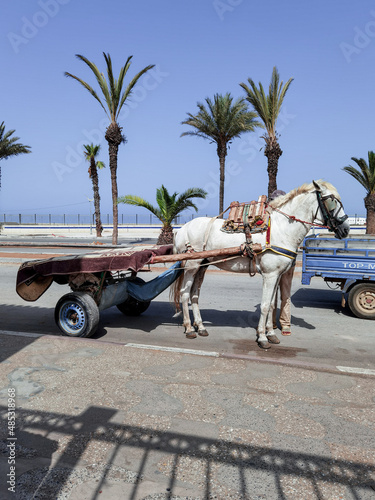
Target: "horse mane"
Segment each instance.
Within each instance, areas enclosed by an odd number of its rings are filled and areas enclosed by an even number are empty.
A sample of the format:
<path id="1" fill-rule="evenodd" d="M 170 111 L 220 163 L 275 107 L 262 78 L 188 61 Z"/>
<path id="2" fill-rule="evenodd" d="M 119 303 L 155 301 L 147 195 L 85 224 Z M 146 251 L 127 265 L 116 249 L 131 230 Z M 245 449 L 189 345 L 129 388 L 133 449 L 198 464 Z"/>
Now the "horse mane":
<path id="1" fill-rule="evenodd" d="M 277 198 L 269 203 L 270 208 L 278 208 L 284 205 L 297 196 L 303 194 L 315 191 L 315 187 L 313 183 L 306 183 L 292 190 L 285 195 L 277 197 Z M 326 181 L 321 179 L 316 181 L 319 185 L 325 188 L 331 192 L 336 198 L 340 200 L 340 197 L 336 189 L 333 185 Z"/>

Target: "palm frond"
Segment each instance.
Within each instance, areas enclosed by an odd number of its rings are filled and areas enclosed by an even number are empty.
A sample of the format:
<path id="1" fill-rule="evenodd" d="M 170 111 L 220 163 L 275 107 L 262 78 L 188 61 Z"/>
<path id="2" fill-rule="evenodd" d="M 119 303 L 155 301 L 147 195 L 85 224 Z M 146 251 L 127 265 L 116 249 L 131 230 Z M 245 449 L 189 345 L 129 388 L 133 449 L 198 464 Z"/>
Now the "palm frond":
<path id="1" fill-rule="evenodd" d="M 151 212 L 165 225 L 170 225 L 175 218 L 184 210 L 187 208 L 194 208 L 197 212 L 197 207 L 191 200 L 191 198 L 204 198 L 207 196 L 207 192 L 200 188 L 190 188 L 181 194 L 179 196 L 177 192 L 170 194 L 165 186 L 163 185 L 156 190 L 156 200 L 159 208 L 157 208 L 142 198 L 137 196 L 129 195 L 119 198 L 118 202 L 145 208 Z"/>
<path id="2" fill-rule="evenodd" d="M 354 167 L 349 165 L 350 166 L 347 166 L 343 167 L 343 170 L 349 174 L 355 179 L 367 190 L 367 184 L 368 186 L 367 179 L 363 176 L 362 172 L 361 172 Z"/>
<path id="3" fill-rule="evenodd" d="M 372 194 L 375 193 L 375 154 L 373 151 L 368 151 L 368 164 L 365 159 L 361 158 L 352 157 L 351 159 L 356 163 L 359 169 L 351 165 L 344 167 L 343 170 L 350 174 L 354 178 L 363 186 L 368 194 Z"/>
<path id="4" fill-rule="evenodd" d="M 93 88 L 87 83 L 83 80 L 76 76 L 68 72 L 65 72 L 64 75 L 73 79 L 74 79 L 80 83 L 85 89 L 89 91 L 89 92 L 99 103 L 105 112 L 108 117 L 110 118 L 110 116 L 107 111 L 107 110 L 103 104 L 99 97 Z"/>
<path id="5" fill-rule="evenodd" d="M 181 137 L 186 136 L 197 136 L 205 139 L 212 140 L 212 137 L 210 137 L 206 134 L 197 130 L 198 131 L 188 131 L 184 132 L 180 135 Z M 185 121 L 184 124 L 186 123 L 187 124 Z"/>
<path id="6" fill-rule="evenodd" d="M 156 65 L 148 65 L 148 66 L 142 69 L 130 82 L 126 88 L 122 96 L 117 110 L 116 117 L 117 118 L 126 100 L 130 95 L 134 87 L 142 75 L 144 74 L 155 66 Z"/>
<path id="7" fill-rule="evenodd" d="M 226 144 L 234 138 L 240 136 L 243 132 L 252 131 L 262 124 L 256 120 L 256 113 L 249 111 L 245 99 L 239 98 L 234 101 L 230 93 L 226 93 L 225 95 L 215 94 L 213 100 L 207 97 L 204 104 L 197 102 L 198 112 L 194 115 L 188 112 L 187 119 L 182 122 L 183 125 L 189 125 L 196 130 L 183 132 L 180 136 L 193 135 L 207 139 L 222 145 Z"/>
<path id="8" fill-rule="evenodd" d="M 188 189 L 181 194 L 179 196 L 176 201 L 176 203 L 178 203 L 182 200 L 190 198 L 202 198 L 204 199 L 207 195 L 208 194 L 205 190 L 201 188 L 194 187 Z"/>
<path id="9" fill-rule="evenodd" d="M 259 90 L 253 80 L 249 78 L 248 82 L 250 86 L 247 86 L 244 82 L 239 85 L 244 89 L 247 94 L 246 99 L 253 107 L 255 111 L 264 124 L 266 129 L 268 129 L 269 123 L 269 113 L 267 101 L 262 84 L 259 82 Z"/>
<path id="10" fill-rule="evenodd" d="M 280 79 L 276 65 L 273 69 L 270 83 L 268 91 L 268 95 L 266 95 L 263 86 L 259 81 L 258 88 L 252 79 L 248 79 L 248 85 L 241 83 L 240 85 L 246 93 L 246 99 L 253 107 L 259 117 L 262 121 L 269 137 L 274 139 L 276 136 L 276 129 L 277 119 L 281 109 L 285 95 L 294 78 L 290 78 L 285 85 Z"/>
<path id="11" fill-rule="evenodd" d="M 118 203 L 122 203 L 135 206 L 142 207 L 148 210 L 156 216 L 159 220 L 163 221 L 163 215 L 159 209 L 155 207 L 146 200 L 140 197 L 132 195 L 125 195 L 127 196 L 119 197 L 118 199 Z"/>
<path id="12" fill-rule="evenodd" d="M 115 90 L 115 82 L 113 74 L 112 63 L 111 59 L 110 54 L 105 54 L 103 51 L 103 55 L 105 59 L 107 67 L 107 73 L 108 81 L 110 88 L 110 93 L 112 108 L 111 113 L 113 117 L 113 109 L 115 105 L 115 97 L 116 99 Z"/>
<path id="13" fill-rule="evenodd" d="M 21 154 L 27 154 L 31 153 L 31 147 L 17 142 L 21 138 L 14 136 L 13 138 L 12 136 L 16 130 L 11 130 L 5 131 L 5 125 L 3 121 L 0 126 L 0 160 L 5 160 L 13 156 L 17 156 Z"/>
<path id="14" fill-rule="evenodd" d="M 100 145 L 95 145 L 92 143 L 84 146 L 84 155 L 86 159 L 90 162 L 93 161 L 95 166 L 99 169 L 101 169 L 105 168 L 105 166 L 104 162 L 100 161 L 96 161 L 96 158 L 100 151 L 101 147 Z"/>
<path id="15" fill-rule="evenodd" d="M 170 215 L 172 221 L 175 217 L 188 208 L 193 208 L 197 213 L 198 209 L 197 206 L 192 202 L 191 198 L 198 198 L 205 199 L 208 193 L 204 190 L 200 188 L 190 188 L 186 190 L 186 191 L 179 195 L 175 201 L 175 203 Z"/>
<path id="16" fill-rule="evenodd" d="M 86 157 L 91 157 L 91 156 L 95 158 L 98 154 L 101 148 L 101 146 L 99 145 L 94 145 L 92 142 L 91 144 L 85 145 L 84 144 L 84 149 L 85 149 L 84 153 Z"/>
<path id="17" fill-rule="evenodd" d="M 87 59 L 85 56 L 78 54 L 75 56 L 80 60 L 86 63 L 94 74 L 104 96 L 108 106 L 109 111 L 111 108 L 111 97 L 108 88 L 107 83 L 104 77 L 103 73 L 101 73 L 95 64 Z"/>
<path id="18" fill-rule="evenodd" d="M 130 67 L 133 56 L 129 56 L 126 61 L 124 65 L 120 70 L 119 77 L 116 84 L 116 89 L 115 91 L 117 103 L 116 108 L 117 110 L 120 103 L 120 98 L 123 87 L 123 85 L 124 79 Z"/>
<path id="19" fill-rule="evenodd" d="M 124 79 L 131 63 L 132 56 L 128 57 L 125 64 L 121 69 L 117 81 L 114 76 L 112 62 L 110 55 L 103 52 L 107 71 L 107 81 L 103 74 L 99 70 L 95 64 L 82 55 L 78 54 L 75 56 L 87 65 L 93 73 L 104 97 L 107 109 L 95 90 L 87 82 L 68 72 L 64 72 L 65 76 L 72 78 L 79 82 L 100 104 L 112 123 L 116 123 L 120 112 L 126 100 L 129 96 L 140 77 L 155 65 L 149 65 L 137 74 L 130 82 L 122 94 Z"/>

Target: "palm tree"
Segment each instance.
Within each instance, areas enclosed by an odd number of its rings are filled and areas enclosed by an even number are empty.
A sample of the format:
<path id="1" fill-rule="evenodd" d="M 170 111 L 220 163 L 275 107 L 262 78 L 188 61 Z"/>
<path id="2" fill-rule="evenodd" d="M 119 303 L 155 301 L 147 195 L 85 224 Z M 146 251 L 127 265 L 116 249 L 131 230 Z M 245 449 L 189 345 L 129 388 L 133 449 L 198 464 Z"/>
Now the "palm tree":
<path id="1" fill-rule="evenodd" d="M 94 200 L 95 217 L 96 225 L 96 236 L 101 238 L 103 229 L 101 221 L 100 210 L 99 180 L 98 177 L 98 169 L 103 169 L 105 166 L 102 161 L 96 161 L 96 158 L 100 150 L 100 145 L 95 145 L 91 143 L 90 145 L 84 145 L 84 154 L 90 165 L 88 170 L 89 176 L 92 180 Z"/>
<path id="2" fill-rule="evenodd" d="M 366 234 L 375 234 L 375 153 L 369 150 L 368 155 L 368 164 L 365 159 L 361 158 L 360 159 L 353 157 L 350 159 L 358 165 L 359 169 L 350 165 L 343 168 L 343 170 L 350 174 L 353 177 L 365 188 L 366 194 L 364 201 L 365 207 L 367 212 L 366 217 Z"/>
<path id="3" fill-rule="evenodd" d="M 163 226 L 157 242 L 157 244 L 169 244 L 173 242 L 173 233 L 172 222 L 181 212 L 190 207 L 198 210 L 196 206 L 191 200 L 193 198 L 201 198 L 205 199 L 207 192 L 200 188 L 190 188 L 181 194 L 180 195 L 176 192 L 170 195 L 167 189 L 162 185 L 156 192 L 157 208 L 142 198 L 137 196 L 129 195 L 119 198 L 118 202 L 145 208 L 153 214 L 162 222 Z"/>
<path id="4" fill-rule="evenodd" d="M 261 124 L 255 120 L 256 113 L 248 111 L 247 104 L 243 98 L 239 98 L 233 102 L 233 97 L 228 93 L 224 95 L 215 94 L 213 102 L 209 97 L 205 99 L 207 107 L 204 104 L 197 102 L 199 112 L 195 115 L 188 113 L 188 117 L 182 124 L 191 125 L 195 130 L 182 133 L 181 136 L 191 135 L 201 137 L 215 143 L 217 148 L 217 154 L 219 158 L 220 170 L 219 207 L 219 214 L 223 214 L 224 205 L 225 160 L 227 155 L 229 145 L 234 138 L 239 137 L 243 133 L 252 131 Z"/>
<path id="5" fill-rule="evenodd" d="M 283 81 L 279 82 L 279 72 L 275 66 L 273 69 L 268 95 L 266 96 L 262 85 L 259 81 L 259 89 L 251 78 L 248 79 L 249 86 L 244 83 L 239 84 L 245 91 L 247 95 L 246 100 L 252 105 L 258 116 L 263 123 L 267 133 L 261 137 L 265 140 L 266 145 L 264 153 L 268 160 L 268 168 L 267 166 L 269 180 L 268 187 L 268 196 L 277 189 L 277 183 L 278 161 L 282 153 L 278 140 L 279 136 L 276 130 L 277 119 L 286 93 L 294 78 L 290 78 L 283 86 Z"/>
<path id="6" fill-rule="evenodd" d="M 19 137 L 10 137 L 14 134 L 15 130 L 10 130 L 5 133 L 5 126 L 3 121 L 0 126 L 0 161 L 8 159 L 9 157 L 16 156 L 20 154 L 26 154 L 31 153 L 31 147 L 17 142 L 19 139 Z M 1 166 L 0 168 L 0 190 L 1 188 Z"/>
<path id="7" fill-rule="evenodd" d="M 87 83 L 83 80 L 67 72 L 63 73 L 68 77 L 72 78 L 79 82 L 99 103 L 105 112 L 111 123 L 106 130 L 105 139 L 107 140 L 109 149 L 109 164 L 111 177 L 113 212 L 113 227 L 112 244 L 117 245 L 118 239 L 118 209 L 117 200 L 118 196 L 117 179 L 117 169 L 118 149 L 120 144 L 127 142 L 118 123 L 119 114 L 126 101 L 131 94 L 134 87 L 142 75 L 155 66 L 153 65 L 147 66 L 134 76 L 125 89 L 123 89 L 124 83 L 124 79 L 130 67 L 132 56 L 128 57 L 124 65 L 120 70 L 118 79 L 115 79 L 113 75 L 112 63 L 110 55 L 103 53 L 106 62 L 107 78 L 101 73 L 95 64 L 82 55 L 77 54 L 76 57 L 87 65 L 94 74 L 104 98 L 104 102 L 100 99 L 96 91 Z"/>

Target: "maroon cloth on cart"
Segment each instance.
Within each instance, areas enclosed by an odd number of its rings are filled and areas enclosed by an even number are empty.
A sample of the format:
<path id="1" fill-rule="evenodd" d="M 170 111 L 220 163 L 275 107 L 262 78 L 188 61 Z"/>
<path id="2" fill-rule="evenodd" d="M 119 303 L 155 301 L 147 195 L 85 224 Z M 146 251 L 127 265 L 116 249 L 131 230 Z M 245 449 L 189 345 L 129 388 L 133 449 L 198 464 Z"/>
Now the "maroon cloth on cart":
<path id="1" fill-rule="evenodd" d="M 80 273 L 99 273 L 105 271 L 112 271 L 112 272 L 129 270 L 137 272 L 151 262 L 153 256 L 158 255 L 168 255 L 173 253 L 173 245 L 167 245 L 163 246 L 140 250 L 111 249 L 103 251 L 99 251 L 81 255 L 69 255 L 40 260 L 29 261 L 22 264 L 18 270 L 16 284 L 16 291 L 24 300 L 33 301 L 37 300 L 50 286 L 55 276 L 64 276 Z"/>

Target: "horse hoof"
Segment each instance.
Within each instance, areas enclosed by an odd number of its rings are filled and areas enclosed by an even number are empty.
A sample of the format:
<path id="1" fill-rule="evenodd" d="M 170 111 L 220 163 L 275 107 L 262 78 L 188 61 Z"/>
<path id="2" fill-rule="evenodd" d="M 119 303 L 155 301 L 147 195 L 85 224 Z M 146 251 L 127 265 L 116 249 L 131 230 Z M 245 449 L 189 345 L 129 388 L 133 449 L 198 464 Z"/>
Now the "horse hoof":
<path id="1" fill-rule="evenodd" d="M 202 336 L 203 337 L 207 337 L 209 335 L 207 331 L 208 330 L 200 330 L 202 331 L 198 331 L 198 335 Z"/>
<path id="2" fill-rule="evenodd" d="M 271 347 L 268 342 L 262 341 L 257 341 L 258 346 L 263 349 L 267 350 L 271 348 Z"/>
<path id="3" fill-rule="evenodd" d="M 278 338 L 275 334 L 271 335 L 268 335 L 267 338 L 269 343 L 276 344 L 280 344 L 280 340 Z"/>
<path id="4" fill-rule="evenodd" d="M 193 339 L 197 337 L 196 333 L 194 332 L 190 332 L 192 333 L 186 333 L 186 338 L 191 339 Z"/>

